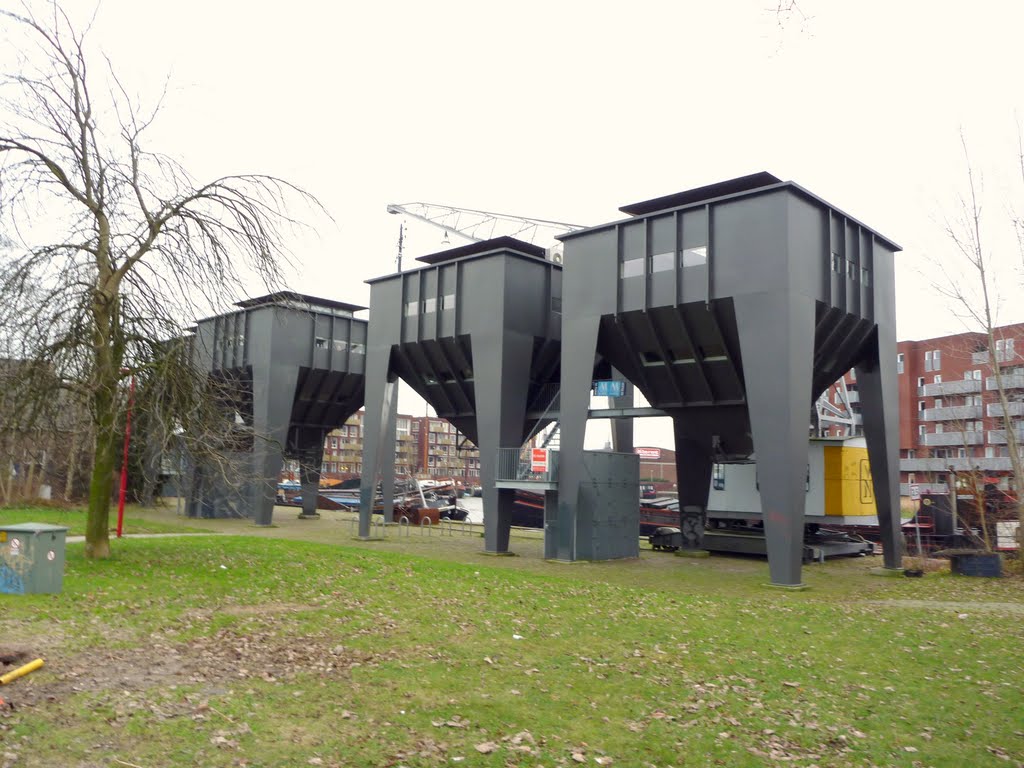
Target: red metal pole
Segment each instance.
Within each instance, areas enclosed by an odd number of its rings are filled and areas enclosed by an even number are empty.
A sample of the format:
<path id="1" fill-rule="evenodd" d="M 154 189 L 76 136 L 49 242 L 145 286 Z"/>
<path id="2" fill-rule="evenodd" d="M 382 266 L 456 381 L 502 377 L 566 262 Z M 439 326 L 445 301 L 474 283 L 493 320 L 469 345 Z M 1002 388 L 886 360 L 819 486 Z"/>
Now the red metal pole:
<path id="1" fill-rule="evenodd" d="M 130 380 L 129 399 L 126 417 L 126 424 L 123 451 L 123 459 L 121 471 L 116 533 L 116 538 L 121 538 L 123 533 L 123 523 L 127 484 L 131 422 L 135 384 L 135 377 L 133 373 Z"/>

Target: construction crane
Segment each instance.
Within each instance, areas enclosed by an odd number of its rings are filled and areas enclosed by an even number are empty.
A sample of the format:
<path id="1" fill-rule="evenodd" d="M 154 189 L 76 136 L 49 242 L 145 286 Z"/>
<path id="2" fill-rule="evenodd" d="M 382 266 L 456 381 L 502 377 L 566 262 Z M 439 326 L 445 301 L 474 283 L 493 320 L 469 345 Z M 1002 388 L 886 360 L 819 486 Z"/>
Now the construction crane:
<path id="1" fill-rule="evenodd" d="M 854 398 L 843 377 L 826 389 L 815 403 L 816 427 L 816 436 L 821 437 L 833 435 L 833 428 L 838 427 L 838 437 L 851 437 L 857 435 L 862 422 L 859 414 L 853 406 Z"/>
<path id="2" fill-rule="evenodd" d="M 457 235 L 472 243 L 503 236 L 509 236 L 548 248 L 549 259 L 560 262 L 560 248 L 553 246 L 557 235 L 584 229 L 584 225 L 511 215 L 423 202 L 413 202 L 401 204 L 387 204 L 388 213 L 407 216 L 445 231 L 444 244 L 450 244 L 449 234 Z M 405 240 L 405 223 L 400 228 L 398 246 L 397 265 L 400 272 Z"/>

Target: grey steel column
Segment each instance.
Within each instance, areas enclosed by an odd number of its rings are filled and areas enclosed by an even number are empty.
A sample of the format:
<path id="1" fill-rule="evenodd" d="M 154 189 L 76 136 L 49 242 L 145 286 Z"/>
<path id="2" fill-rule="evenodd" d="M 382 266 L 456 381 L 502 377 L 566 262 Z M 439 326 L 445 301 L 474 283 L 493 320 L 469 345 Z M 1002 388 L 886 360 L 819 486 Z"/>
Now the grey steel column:
<path id="1" fill-rule="evenodd" d="M 376 457 L 381 478 L 382 496 L 382 513 L 386 522 L 392 522 L 394 505 L 395 475 L 396 423 L 398 400 L 398 385 L 397 380 L 388 382 L 385 388 L 383 403 L 382 426 Z"/>
<path id="2" fill-rule="evenodd" d="M 370 537 L 370 528 L 375 498 L 377 475 L 380 470 L 381 448 L 386 442 L 387 419 L 384 411 L 387 406 L 388 371 L 390 360 L 390 345 L 372 346 L 368 344 L 365 371 L 365 411 L 363 425 L 363 444 L 360 498 L 359 537 L 365 539 Z"/>
<path id="3" fill-rule="evenodd" d="M 899 499 L 899 439 L 895 333 L 888 333 L 892 338 L 881 341 L 876 338 L 872 359 L 855 367 L 862 410 L 864 431 L 868 450 L 877 513 L 883 547 L 884 567 L 899 570 L 902 566 L 903 543 Z M 883 325 L 878 327 L 879 334 L 883 334 Z"/>
<path id="4" fill-rule="evenodd" d="M 599 332 L 599 315 L 563 317 L 560 405 L 560 441 L 557 524 L 553 533 L 558 538 L 553 557 L 562 560 L 574 560 L 580 487 L 583 470 L 583 453 L 593 374 L 594 360 Z"/>
<path id="5" fill-rule="evenodd" d="M 775 586 L 802 586 L 801 577 L 810 413 L 812 404 L 812 373 L 814 346 L 814 300 L 801 294 L 762 293 L 735 297 L 734 301 L 754 449 L 756 456 L 771 582 Z"/>
<path id="6" fill-rule="evenodd" d="M 272 363 L 267 369 L 254 369 L 253 388 L 253 429 L 255 435 L 252 456 L 253 488 L 252 497 L 254 525 L 267 526 L 272 524 L 273 507 L 276 500 L 277 481 L 283 466 L 283 448 L 286 444 L 291 413 L 299 371 L 297 367 L 289 365 L 276 365 Z"/>
<path id="7" fill-rule="evenodd" d="M 703 546 L 703 535 L 706 518 L 713 461 L 710 435 L 697 435 L 688 430 L 685 416 L 674 416 L 673 420 L 680 519 L 680 529 L 683 533 L 683 549 L 701 550 Z"/>
<path id="8" fill-rule="evenodd" d="M 546 559 L 557 559 L 557 539 L 556 534 L 558 523 L 558 491 L 545 490 L 544 495 L 544 555 Z"/>
<path id="9" fill-rule="evenodd" d="M 302 519 L 315 519 L 319 518 L 317 506 L 323 458 L 324 432 L 320 430 L 314 430 L 312 435 L 304 435 L 303 444 L 299 446 L 298 452 L 300 464 L 302 504 L 302 509 L 297 518 Z"/>
<path id="10" fill-rule="evenodd" d="M 522 444 L 530 375 L 529 364 L 533 348 L 533 336 L 505 331 L 495 336 L 476 335 L 472 338 L 477 427 L 479 440 L 485 535 L 485 551 L 491 553 L 506 553 L 508 549 L 515 490 L 495 488 L 498 447 L 519 448 Z"/>
<path id="11" fill-rule="evenodd" d="M 622 453 L 632 453 L 634 448 L 634 421 L 631 417 L 627 419 L 611 419 L 611 425 L 612 451 Z M 634 405 L 634 384 L 626 380 L 624 393 L 622 397 L 609 398 L 611 408 L 628 408 Z M 613 368 L 612 373 L 612 379 L 625 378 L 621 373 Z"/>

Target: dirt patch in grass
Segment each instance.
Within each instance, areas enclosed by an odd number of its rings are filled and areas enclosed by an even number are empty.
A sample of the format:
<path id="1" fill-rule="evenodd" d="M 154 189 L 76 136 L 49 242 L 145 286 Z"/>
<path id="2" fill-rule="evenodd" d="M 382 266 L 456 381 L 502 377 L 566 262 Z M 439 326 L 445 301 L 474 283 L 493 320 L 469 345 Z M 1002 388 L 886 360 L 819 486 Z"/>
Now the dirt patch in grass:
<path id="1" fill-rule="evenodd" d="M 375 666 L 398 657 L 394 652 L 372 652 L 350 649 L 325 636 L 283 636 L 273 627 L 248 625 L 237 628 L 222 628 L 209 635 L 182 642 L 169 642 L 157 636 L 140 646 L 96 650 L 66 658 L 50 655 L 45 668 L 48 674 L 23 678 L 10 687 L 10 697 L 20 706 L 32 706 L 47 702 L 56 702 L 78 693 L 111 690 L 126 692 L 145 692 L 156 687 L 197 686 L 215 690 L 236 681 L 255 679 L 274 682 L 306 674 L 335 679 L 347 677 L 354 667 Z M 44 642 L 7 649 L 8 655 L 29 659 L 44 654 Z M 261 615 L 271 613 L 262 606 L 252 606 L 253 611 Z"/>
<path id="2" fill-rule="evenodd" d="M 947 610 L 961 612 L 975 611 L 981 613 L 993 613 L 1017 615 L 1024 615 L 1024 603 L 977 601 L 948 601 L 905 599 L 868 600 L 865 604 L 900 608 L 925 609 L 936 611 Z"/>

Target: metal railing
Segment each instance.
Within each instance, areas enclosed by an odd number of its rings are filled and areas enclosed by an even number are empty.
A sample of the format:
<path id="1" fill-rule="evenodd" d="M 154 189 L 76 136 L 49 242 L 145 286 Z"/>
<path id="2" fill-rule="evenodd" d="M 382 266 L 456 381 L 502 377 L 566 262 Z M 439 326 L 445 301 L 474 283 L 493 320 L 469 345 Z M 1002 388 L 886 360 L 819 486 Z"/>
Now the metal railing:
<path id="1" fill-rule="evenodd" d="M 498 448 L 498 455 L 496 481 L 510 481 L 548 483 L 557 483 L 559 458 L 559 452 L 543 448 L 546 461 L 542 464 L 534 459 L 534 449 L 527 447 L 520 448 Z"/>
<path id="2" fill-rule="evenodd" d="M 1020 373 L 1004 373 L 1001 378 L 1004 390 L 1016 389 L 1020 389 L 1024 388 L 1024 374 Z M 995 375 L 985 379 L 986 390 L 993 391 L 998 389 Z"/>
<path id="3" fill-rule="evenodd" d="M 956 421 L 981 418 L 982 414 L 982 407 L 979 405 L 970 405 L 968 406 L 950 406 L 938 408 L 926 409 L 920 412 L 922 421 Z"/>
<path id="4" fill-rule="evenodd" d="M 927 446 L 957 446 L 980 445 L 984 443 L 984 436 L 982 432 L 976 431 L 954 431 L 956 432 L 928 433 L 920 436 L 920 443 Z"/>
<path id="5" fill-rule="evenodd" d="M 990 417 L 1016 417 L 1024 415 L 1024 402 L 1009 402 L 1005 414 L 1001 403 L 989 403 L 986 408 L 986 415 Z"/>
<path id="6" fill-rule="evenodd" d="M 959 379 L 943 382 L 926 384 L 918 389 L 919 395 L 924 396 L 942 396 L 958 394 L 975 393 L 981 393 L 982 382 L 977 379 Z"/>
<path id="7" fill-rule="evenodd" d="M 1011 460 L 1007 457 L 947 457 L 943 458 L 936 457 L 930 458 L 901 459 L 899 464 L 901 472 L 945 472 L 951 467 L 956 471 L 966 471 L 977 468 L 988 471 L 1002 471 L 1011 469 Z"/>

